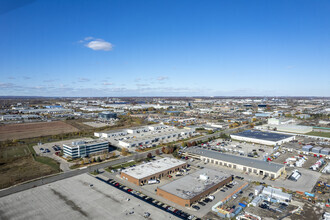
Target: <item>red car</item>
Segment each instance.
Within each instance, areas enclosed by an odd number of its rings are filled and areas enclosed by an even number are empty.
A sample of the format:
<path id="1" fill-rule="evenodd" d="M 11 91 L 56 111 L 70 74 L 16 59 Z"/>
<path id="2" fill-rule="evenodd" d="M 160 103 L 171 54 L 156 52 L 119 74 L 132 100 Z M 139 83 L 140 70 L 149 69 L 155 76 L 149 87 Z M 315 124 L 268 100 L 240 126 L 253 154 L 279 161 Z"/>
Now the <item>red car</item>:
<path id="1" fill-rule="evenodd" d="M 128 192 L 134 191 L 131 189 L 127 189 Z"/>
<path id="2" fill-rule="evenodd" d="M 116 187 L 119 186 L 119 183 L 116 183 L 115 185 Z"/>

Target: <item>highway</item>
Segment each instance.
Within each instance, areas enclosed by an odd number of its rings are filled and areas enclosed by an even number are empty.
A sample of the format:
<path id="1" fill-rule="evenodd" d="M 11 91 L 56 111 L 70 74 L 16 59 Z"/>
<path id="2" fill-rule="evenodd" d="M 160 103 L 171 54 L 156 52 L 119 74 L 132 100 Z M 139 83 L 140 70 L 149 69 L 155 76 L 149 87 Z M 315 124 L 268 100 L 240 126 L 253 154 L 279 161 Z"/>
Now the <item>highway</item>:
<path id="1" fill-rule="evenodd" d="M 19 184 L 5 189 L 0 190 L 0 197 L 2 197 L 15 193 L 29 189 L 39 186 L 68 178 L 85 173 L 94 171 L 94 170 L 108 167 L 114 165 L 124 163 L 128 161 L 146 158 L 148 153 L 155 154 L 156 149 L 154 149 L 149 151 L 141 153 L 136 153 L 130 156 L 124 157 L 118 159 L 94 165 L 87 166 L 86 168 L 82 168 L 49 176 L 44 177 L 24 183 Z M 221 133 L 229 134 L 238 131 L 247 127 L 247 125 L 241 127 L 230 129 L 220 132 L 191 139 L 189 142 L 196 141 L 207 141 L 211 137 L 220 137 Z M 178 147 L 181 143 L 177 144 Z"/>

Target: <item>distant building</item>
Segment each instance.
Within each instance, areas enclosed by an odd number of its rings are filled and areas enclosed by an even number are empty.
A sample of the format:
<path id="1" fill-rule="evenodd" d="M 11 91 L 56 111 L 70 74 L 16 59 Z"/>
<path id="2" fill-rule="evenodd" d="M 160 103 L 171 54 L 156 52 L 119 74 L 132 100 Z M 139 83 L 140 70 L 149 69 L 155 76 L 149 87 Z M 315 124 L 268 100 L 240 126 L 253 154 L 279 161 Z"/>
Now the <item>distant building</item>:
<path id="1" fill-rule="evenodd" d="M 278 118 L 269 118 L 268 120 L 268 124 L 273 125 L 281 125 L 294 123 L 295 121 L 294 119 L 290 119 Z"/>
<path id="2" fill-rule="evenodd" d="M 255 130 L 247 130 L 242 132 L 234 134 L 231 134 L 231 138 L 238 140 L 243 141 L 268 145 L 279 145 L 285 142 L 288 142 L 295 139 L 295 136 L 293 135 L 282 134 L 278 133 L 261 131 Z"/>
<path id="3" fill-rule="evenodd" d="M 45 106 L 45 108 L 50 109 L 63 108 L 61 105 L 47 105 L 49 106 Z"/>
<path id="4" fill-rule="evenodd" d="M 308 119 L 312 117 L 308 114 L 300 114 L 295 117 L 302 119 Z"/>
<path id="5" fill-rule="evenodd" d="M 64 155 L 69 157 L 76 158 L 86 157 L 92 154 L 95 154 L 103 152 L 108 152 L 109 150 L 109 142 L 105 141 L 82 141 L 84 140 L 80 141 L 72 142 L 72 144 L 63 144 L 63 151 Z"/>
<path id="6" fill-rule="evenodd" d="M 256 113 L 255 116 L 258 117 L 269 117 L 273 114 L 269 112 L 264 112 L 262 113 Z"/>
<path id="7" fill-rule="evenodd" d="M 98 114 L 98 118 L 101 119 L 105 120 L 116 119 L 117 117 L 117 113 L 109 112 L 102 112 Z"/>

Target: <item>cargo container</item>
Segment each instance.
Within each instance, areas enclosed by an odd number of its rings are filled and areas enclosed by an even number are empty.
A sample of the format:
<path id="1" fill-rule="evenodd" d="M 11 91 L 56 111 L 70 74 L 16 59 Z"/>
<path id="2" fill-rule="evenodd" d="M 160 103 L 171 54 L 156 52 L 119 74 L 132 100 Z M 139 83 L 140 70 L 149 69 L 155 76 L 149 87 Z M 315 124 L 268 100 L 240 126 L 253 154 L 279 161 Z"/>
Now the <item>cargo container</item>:
<path id="1" fill-rule="evenodd" d="M 310 152 L 313 147 L 314 146 L 308 145 L 306 145 L 302 147 L 302 151 L 309 152 Z"/>
<path id="2" fill-rule="evenodd" d="M 323 148 L 320 152 L 321 154 L 328 155 L 330 154 L 330 148 Z"/>
<path id="3" fill-rule="evenodd" d="M 322 149 L 322 147 L 314 147 L 314 149 L 313 147 L 311 151 L 314 153 L 320 153 L 320 152 Z"/>

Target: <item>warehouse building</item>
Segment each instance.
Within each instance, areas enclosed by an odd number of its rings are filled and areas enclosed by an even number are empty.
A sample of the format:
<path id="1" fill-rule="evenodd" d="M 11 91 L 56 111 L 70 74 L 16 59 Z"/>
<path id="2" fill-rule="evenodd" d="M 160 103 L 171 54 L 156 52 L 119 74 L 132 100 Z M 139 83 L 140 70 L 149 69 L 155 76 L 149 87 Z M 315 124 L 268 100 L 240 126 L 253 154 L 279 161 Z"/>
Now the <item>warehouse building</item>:
<path id="1" fill-rule="evenodd" d="M 313 147 L 311 150 L 312 153 L 318 153 L 316 154 L 320 153 L 320 151 L 324 148 L 320 147 Z"/>
<path id="2" fill-rule="evenodd" d="M 147 133 L 164 130 L 172 128 L 170 127 L 165 125 L 159 124 L 155 124 L 157 125 L 153 125 L 137 127 L 127 129 L 115 130 L 103 132 L 96 132 L 95 131 L 94 136 L 99 137 L 108 138 L 121 136 L 125 136 L 129 134 L 138 134 Z"/>
<path id="3" fill-rule="evenodd" d="M 149 180 L 158 180 L 167 175 L 177 172 L 182 169 L 186 168 L 187 164 L 186 162 L 178 160 L 179 159 L 169 158 L 163 158 L 158 160 L 149 162 L 141 165 L 130 168 L 124 169 L 126 170 L 121 171 L 121 177 L 126 180 L 137 185 L 142 185 L 147 184 Z"/>
<path id="4" fill-rule="evenodd" d="M 302 147 L 302 151 L 306 152 L 310 152 L 313 147 L 312 145 L 306 145 Z"/>
<path id="5" fill-rule="evenodd" d="M 117 113 L 111 112 L 102 112 L 98 114 L 98 118 L 104 120 L 116 119 L 117 117 Z"/>
<path id="6" fill-rule="evenodd" d="M 63 152 L 66 157 L 77 158 L 86 157 L 92 154 L 96 154 L 109 151 L 109 142 L 107 141 L 88 141 L 80 140 L 82 141 L 77 141 L 73 142 L 70 144 L 63 144 Z"/>
<path id="7" fill-rule="evenodd" d="M 232 175 L 227 174 L 220 171 L 204 168 L 206 169 L 199 170 L 194 173 L 185 176 L 181 178 L 157 188 L 157 195 L 158 195 L 170 201 L 182 206 L 189 206 L 199 200 L 218 189 L 232 181 L 233 179 Z"/>
<path id="8" fill-rule="evenodd" d="M 320 152 L 321 154 L 326 155 L 330 155 L 330 148 L 323 148 Z"/>
<path id="9" fill-rule="evenodd" d="M 282 192 L 282 190 L 280 189 L 275 188 L 268 186 L 263 189 L 262 194 L 267 196 L 272 199 L 274 199 L 280 202 L 291 202 L 292 198 L 292 195 L 287 193 Z"/>
<path id="10" fill-rule="evenodd" d="M 96 132 L 95 131 L 94 136 L 98 137 L 107 138 L 111 138 L 123 136 L 127 135 L 128 133 L 126 129 L 122 129 L 120 130 L 111 131 L 103 132 Z"/>
<path id="11" fill-rule="evenodd" d="M 231 138 L 236 140 L 249 142 L 267 145 L 280 145 L 286 142 L 288 142 L 295 139 L 295 135 L 290 135 L 277 133 L 269 132 L 254 130 L 247 130 L 242 132 L 234 134 L 231 134 Z"/>
<path id="12" fill-rule="evenodd" d="M 172 131 L 164 131 L 159 133 L 147 135 L 144 136 L 124 139 L 119 141 L 119 144 L 121 147 L 130 148 L 134 147 L 151 145 L 154 146 L 161 143 L 166 143 L 179 140 L 190 136 L 195 134 L 195 131 L 192 129 L 176 129 Z"/>
<path id="13" fill-rule="evenodd" d="M 206 163 L 210 163 L 221 166 L 225 166 L 231 168 L 241 170 L 247 172 L 254 173 L 260 175 L 268 176 L 272 178 L 278 178 L 281 174 L 285 172 L 285 166 L 281 164 L 274 163 L 250 158 L 221 153 L 216 151 L 207 150 L 197 147 L 192 147 L 186 149 L 184 153 L 186 156 L 191 157 L 202 160 Z"/>

